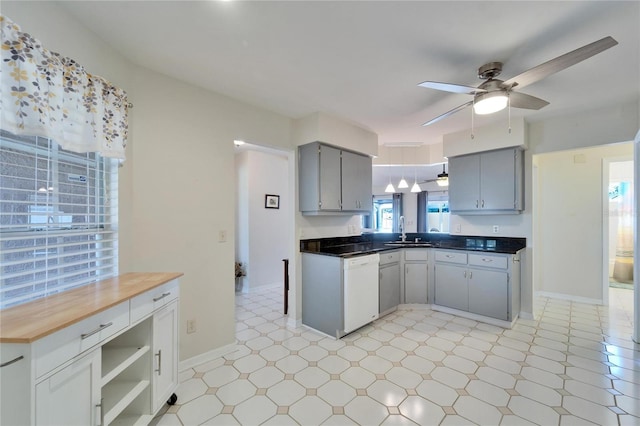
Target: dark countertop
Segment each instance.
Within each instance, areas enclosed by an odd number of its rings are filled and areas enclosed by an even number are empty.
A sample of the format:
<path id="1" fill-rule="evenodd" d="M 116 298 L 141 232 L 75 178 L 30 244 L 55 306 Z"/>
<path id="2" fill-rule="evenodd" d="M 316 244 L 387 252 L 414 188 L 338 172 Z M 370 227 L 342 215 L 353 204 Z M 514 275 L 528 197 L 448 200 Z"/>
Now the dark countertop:
<path id="1" fill-rule="evenodd" d="M 455 236 L 444 234 L 413 234 L 407 234 L 407 241 L 402 243 L 398 234 L 365 234 L 358 236 L 300 240 L 300 252 L 305 253 L 310 253 L 347 258 L 405 248 L 436 248 L 471 251 L 488 252 L 507 254 L 514 254 L 526 246 L 526 238 L 470 236 Z M 416 238 L 420 239 L 417 243 Z"/>

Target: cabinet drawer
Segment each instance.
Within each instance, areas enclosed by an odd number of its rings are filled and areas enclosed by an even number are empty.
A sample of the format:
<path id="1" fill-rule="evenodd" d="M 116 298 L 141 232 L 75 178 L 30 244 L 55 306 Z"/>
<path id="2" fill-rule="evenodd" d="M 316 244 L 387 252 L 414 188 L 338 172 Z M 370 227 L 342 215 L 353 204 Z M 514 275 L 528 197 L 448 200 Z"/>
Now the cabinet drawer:
<path id="1" fill-rule="evenodd" d="M 467 264 L 467 253 L 463 252 L 449 251 L 435 251 L 435 260 L 438 262 L 443 262 L 461 264 Z"/>
<path id="2" fill-rule="evenodd" d="M 177 280 L 173 280 L 137 296 L 131 299 L 131 324 L 135 323 L 145 318 L 155 311 L 178 297 L 179 289 Z"/>
<path id="3" fill-rule="evenodd" d="M 400 252 L 398 251 L 394 251 L 392 252 L 384 252 L 380 253 L 380 265 L 384 265 L 399 262 L 400 258 Z"/>
<path id="4" fill-rule="evenodd" d="M 127 301 L 108 309 L 38 340 L 34 344 L 35 369 L 36 377 L 39 377 L 88 349 L 104 341 L 129 325 L 129 302 Z"/>
<path id="5" fill-rule="evenodd" d="M 424 261 L 428 260 L 428 249 L 417 249 L 414 248 L 410 249 L 405 249 L 404 252 L 405 256 L 404 257 L 406 261 Z"/>
<path id="6" fill-rule="evenodd" d="M 469 254 L 469 265 L 500 269 L 507 269 L 508 265 L 508 260 L 507 256 L 477 254 Z"/>

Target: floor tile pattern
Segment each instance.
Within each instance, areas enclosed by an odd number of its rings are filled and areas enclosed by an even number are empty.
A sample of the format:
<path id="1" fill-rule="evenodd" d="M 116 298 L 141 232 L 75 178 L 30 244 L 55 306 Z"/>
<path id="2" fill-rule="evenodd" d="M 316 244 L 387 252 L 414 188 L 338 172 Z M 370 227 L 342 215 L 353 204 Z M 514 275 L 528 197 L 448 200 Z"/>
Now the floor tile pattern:
<path id="1" fill-rule="evenodd" d="M 423 308 L 404 307 L 339 340 L 331 339 L 306 328 L 288 329 L 282 312 L 282 292 L 276 288 L 236 296 L 237 350 L 233 353 L 181 373 L 177 404 L 156 420 L 158 425 L 416 425 L 636 425 L 640 424 L 640 346 L 631 340 L 633 292 L 612 287 L 610 294 L 611 308 L 548 298 L 536 299 L 535 320 L 518 320 L 513 329 L 506 329 Z"/>

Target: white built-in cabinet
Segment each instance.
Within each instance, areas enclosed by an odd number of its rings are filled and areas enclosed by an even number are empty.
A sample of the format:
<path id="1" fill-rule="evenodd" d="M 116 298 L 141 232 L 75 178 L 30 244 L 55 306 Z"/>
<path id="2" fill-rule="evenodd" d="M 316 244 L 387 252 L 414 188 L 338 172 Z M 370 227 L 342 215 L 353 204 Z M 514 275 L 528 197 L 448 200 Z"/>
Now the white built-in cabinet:
<path id="1" fill-rule="evenodd" d="M 522 150 L 518 148 L 503 149 L 454 157 L 449 158 L 449 205 L 451 213 L 462 214 L 511 214 L 520 213 L 524 208 L 524 163 Z"/>
<path id="2" fill-rule="evenodd" d="M 343 214 L 354 214 L 372 211 L 372 159 L 368 156 L 318 142 L 309 144 L 300 146 L 298 150 L 299 156 L 298 168 L 299 182 L 299 209 L 304 215 Z"/>
<path id="3" fill-rule="evenodd" d="M 4 328 L 0 350 L 0 423 L 8 425 L 119 425 L 148 424 L 163 404 L 169 400 L 175 403 L 175 391 L 178 385 L 177 371 L 178 355 L 178 314 L 179 286 L 176 278 L 160 285 L 153 285 L 148 290 L 131 297 L 127 297 L 114 306 L 79 320 L 65 320 L 69 325 L 29 342 L 12 342 L 14 337 L 6 337 Z M 145 278 L 140 274 L 130 274 L 137 279 L 130 282 L 132 289 Z M 76 304 L 99 305 L 94 300 L 84 300 L 76 296 Z M 54 295 L 59 303 L 66 294 Z M 65 315 L 54 311 L 48 314 L 55 317 Z M 104 285 L 108 297 L 113 293 Z"/>

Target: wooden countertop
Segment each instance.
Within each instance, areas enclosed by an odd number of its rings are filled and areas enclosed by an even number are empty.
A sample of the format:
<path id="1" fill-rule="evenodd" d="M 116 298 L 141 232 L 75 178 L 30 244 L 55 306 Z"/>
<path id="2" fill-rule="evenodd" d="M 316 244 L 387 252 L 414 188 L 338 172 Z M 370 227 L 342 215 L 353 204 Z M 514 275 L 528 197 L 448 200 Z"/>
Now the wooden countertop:
<path id="1" fill-rule="evenodd" d="M 100 312 L 110 308 L 122 302 L 179 277 L 184 274 L 164 272 L 165 273 L 128 273 L 36 300 L 0 311 L 0 343 L 30 343 Z"/>

